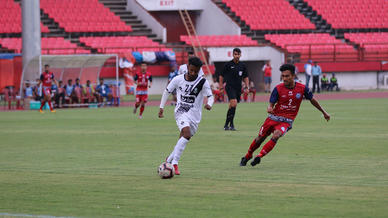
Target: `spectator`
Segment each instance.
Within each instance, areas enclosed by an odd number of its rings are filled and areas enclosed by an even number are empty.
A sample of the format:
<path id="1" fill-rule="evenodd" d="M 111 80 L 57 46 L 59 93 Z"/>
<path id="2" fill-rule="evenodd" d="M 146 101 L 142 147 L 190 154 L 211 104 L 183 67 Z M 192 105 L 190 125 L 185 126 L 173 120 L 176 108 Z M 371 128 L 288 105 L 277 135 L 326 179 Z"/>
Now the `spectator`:
<path id="1" fill-rule="evenodd" d="M 90 103 L 94 102 L 95 92 L 94 88 L 91 84 L 90 80 L 87 80 L 86 84 L 83 88 L 83 95 L 85 98 L 86 103 Z"/>
<path id="2" fill-rule="evenodd" d="M 65 92 L 65 100 L 71 104 L 73 101 L 73 97 L 74 85 L 72 83 L 72 79 L 69 79 L 67 84 L 64 86 Z"/>
<path id="3" fill-rule="evenodd" d="M 100 82 L 98 86 L 97 84 L 96 91 L 96 95 L 99 103 L 103 103 L 105 98 L 107 102 L 110 102 L 112 97 L 112 95 L 108 86 L 109 85 L 104 84 L 104 79 L 102 78 L 100 78 Z"/>
<path id="4" fill-rule="evenodd" d="M 213 83 L 211 85 L 212 92 L 214 96 L 215 100 L 215 101 L 222 102 L 224 101 L 224 93 L 219 90 L 219 84 L 217 80 L 217 76 L 213 75 Z"/>
<path id="5" fill-rule="evenodd" d="M 58 84 L 57 92 L 55 93 L 54 98 L 55 103 L 57 106 L 57 107 L 61 108 L 62 106 L 65 102 L 65 89 L 63 85 L 63 81 L 59 81 Z"/>
<path id="6" fill-rule="evenodd" d="M 272 68 L 270 64 L 270 61 L 267 61 L 265 65 L 263 66 L 262 70 L 264 73 L 265 92 L 266 93 L 268 92 L 269 93 L 271 92 L 270 87 L 271 87 L 272 79 Z"/>
<path id="7" fill-rule="evenodd" d="M 337 78 L 336 78 L 334 73 L 332 73 L 332 77 L 330 79 L 330 91 L 333 91 L 333 88 L 336 87 L 336 91 L 340 91 L 338 84 Z"/>
<path id="8" fill-rule="evenodd" d="M 311 71 L 313 78 L 313 87 L 312 92 L 314 93 L 315 91 L 316 86 L 317 88 L 318 93 L 320 93 L 319 78 L 322 73 L 322 71 L 320 67 L 317 63 L 318 62 L 314 62 L 314 66 L 312 67 L 312 71 Z"/>
<path id="9" fill-rule="evenodd" d="M 321 87 L 322 91 L 329 91 L 330 83 L 328 78 L 327 78 L 325 73 L 322 74 L 321 83 Z"/>
<path id="10" fill-rule="evenodd" d="M 24 95 L 24 98 L 31 99 L 35 98 L 34 97 L 34 88 L 30 86 L 30 83 L 28 79 L 25 84 L 24 93 L 23 91 Z"/>
<path id="11" fill-rule="evenodd" d="M 37 101 L 41 101 L 42 97 L 41 94 L 40 79 L 38 79 L 40 78 L 36 79 L 36 82 L 34 87 L 33 88 L 33 95 L 35 100 Z"/>
<path id="12" fill-rule="evenodd" d="M 309 87 L 309 83 L 312 73 L 312 60 L 308 60 L 308 62 L 306 63 L 304 67 L 305 69 L 306 84 L 305 84 L 308 89 Z"/>
<path id="13" fill-rule="evenodd" d="M 81 102 L 82 94 L 83 87 L 82 86 L 80 83 L 80 82 L 79 78 L 76 78 L 76 82 L 74 86 L 73 95 L 74 102 L 80 103 Z"/>
<path id="14" fill-rule="evenodd" d="M 251 97 L 251 102 L 254 102 L 255 100 L 256 91 L 254 82 L 251 80 L 250 79 L 250 83 L 249 94 L 253 95 Z"/>

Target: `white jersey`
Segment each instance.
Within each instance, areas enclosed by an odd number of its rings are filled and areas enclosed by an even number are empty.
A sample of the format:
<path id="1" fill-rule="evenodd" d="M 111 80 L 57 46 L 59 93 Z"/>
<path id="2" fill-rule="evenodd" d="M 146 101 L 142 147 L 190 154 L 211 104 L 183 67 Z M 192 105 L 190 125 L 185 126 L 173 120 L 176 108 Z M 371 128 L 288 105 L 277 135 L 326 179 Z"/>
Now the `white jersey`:
<path id="1" fill-rule="evenodd" d="M 198 124 L 200 122 L 201 118 L 203 101 L 205 96 L 208 97 L 212 96 L 212 92 L 209 84 L 207 80 L 199 75 L 194 81 L 187 81 L 185 78 L 185 74 L 181 74 L 173 78 L 171 82 L 167 86 L 166 90 L 170 93 L 176 90 L 177 94 L 177 103 L 175 109 L 175 117 L 176 119 L 183 115 L 189 118 L 191 122 Z"/>
<path id="2" fill-rule="evenodd" d="M 185 74 L 189 71 L 188 70 L 187 64 L 184 64 L 180 66 L 178 72 L 179 76 L 181 74 Z M 198 76 L 203 77 L 204 77 L 204 73 L 202 69 L 202 68 L 201 66 L 199 73 L 198 71 Z"/>

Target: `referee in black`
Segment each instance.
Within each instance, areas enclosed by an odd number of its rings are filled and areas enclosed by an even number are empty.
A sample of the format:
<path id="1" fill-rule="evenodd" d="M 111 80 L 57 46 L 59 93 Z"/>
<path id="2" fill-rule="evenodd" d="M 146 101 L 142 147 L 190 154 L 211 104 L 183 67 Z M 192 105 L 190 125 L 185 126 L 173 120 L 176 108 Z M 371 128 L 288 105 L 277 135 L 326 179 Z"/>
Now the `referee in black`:
<path id="1" fill-rule="evenodd" d="M 245 65 L 241 61 L 240 63 L 241 51 L 239 48 L 233 48 L 233 59 L 229 62 L 225 64 L 224 68 L 219 77 L 220 91 L 223 92 L 223 85 L 224 79 L 226 84 L 225 86 L 226 92 L 228 96 L 229 102 L 229 108 L 227 113 L 226 120 L 224 127 L 224 130 L 230 130 L 235 131 L 234 123 L 234 119 L 237 103 L 240 102 L 242 87 L 242 79 L 245 84 L 244 92 L 247 92 L 249 89 L 249 82 L 247 70 Z"/>

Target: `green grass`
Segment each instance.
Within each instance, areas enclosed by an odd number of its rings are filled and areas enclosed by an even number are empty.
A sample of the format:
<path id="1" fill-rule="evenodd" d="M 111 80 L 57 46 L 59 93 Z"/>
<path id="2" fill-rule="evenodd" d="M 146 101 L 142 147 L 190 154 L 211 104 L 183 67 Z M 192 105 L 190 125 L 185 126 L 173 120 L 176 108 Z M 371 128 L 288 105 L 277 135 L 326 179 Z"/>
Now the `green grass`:
<path id="1" fill-rule="evenodd" d="M 333 119 L 327 123 L 316 109 L 307 102 L 303 102 L 294 127 L 256 167 L 239 167 L 238 164 L 266 116 L 266 103 L 239 103 L 235 122 L 238 132 L 226 132 L 222 130 L 227 104 L 216 104 L 211 112 L 205 111 L 198 132 L 190 141 L 184 152 L 180 163 L 181 175 L 169 180 L 161 180 L 155 170 L 173 148 L 177 140 L 178 132 L 173 115 L 173 107 L 167 107 L 164 119 L 157 119 L 157 107 L 147 107 L 142 121 L 133 115 L 130 108 L 115 108 L 59 110 L 54 114 L 49 113 L 41 114 L 35 111 L 0 112 L 0 213 L 86 217 L 388 217 L 388 101 L 384 99 L 368 99 L 364 100 L 342 100 L 320 101 L 331 115 Z"/>

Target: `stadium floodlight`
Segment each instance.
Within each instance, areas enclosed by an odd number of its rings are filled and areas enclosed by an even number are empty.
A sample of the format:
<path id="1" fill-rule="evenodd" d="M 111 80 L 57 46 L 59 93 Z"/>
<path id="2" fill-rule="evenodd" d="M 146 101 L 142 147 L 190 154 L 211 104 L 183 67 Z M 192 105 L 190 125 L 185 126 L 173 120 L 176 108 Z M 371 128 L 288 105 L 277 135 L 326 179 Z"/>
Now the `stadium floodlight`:
<path id="1" fill-rule="evenodd" d="M 87 80 L 90 80 L 92 84 L 96 84 L 98 80 L 101 70 L 107 61 L 113 59 L 115 60 L 116 82 L 117 87 L 119 86 L 118 63 L 118 54 L 89 54 L 87 55 L 41 55 L 37 56 L 30 60 L 28 64 L 24 68 L 22 72 L 21 84 L 20 89 L 20 93 L 22 93 L 23 85 L 26 80 L 34 81 L 40 77 L 40 75 L 43 71 L 43 66 L 47 64 L 50 65 L 50 71 L 53 72 L 56 79 L 58 81 L 62 80 L 65 85 L 68 79 L 72 79 L 73 81 L 77 78 L 79 78 L 81 84 L 85 84 Z"/>

